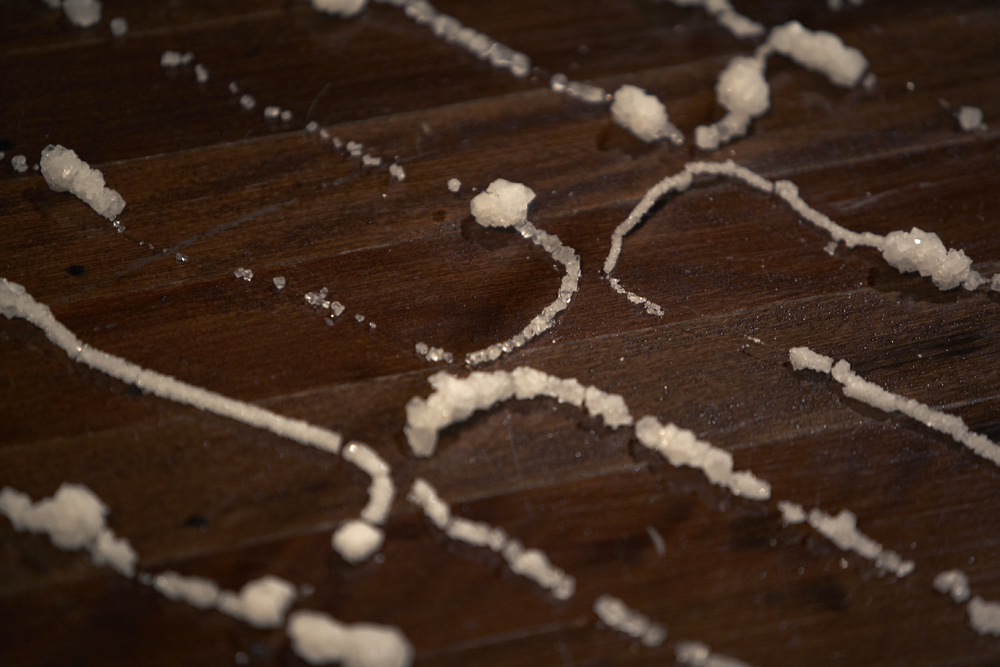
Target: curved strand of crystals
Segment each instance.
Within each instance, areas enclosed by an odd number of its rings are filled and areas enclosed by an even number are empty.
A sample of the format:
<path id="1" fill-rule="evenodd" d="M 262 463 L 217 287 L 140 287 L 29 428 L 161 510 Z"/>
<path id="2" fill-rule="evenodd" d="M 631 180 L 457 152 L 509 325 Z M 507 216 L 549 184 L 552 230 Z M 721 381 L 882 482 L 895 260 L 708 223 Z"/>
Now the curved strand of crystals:
<path id="1" fill-rule="evenodd" d="M 973 261 L 961 250 L 947 248 L 936 234 L 913 227 L 910 232 L 894 231 L 884 236 L 868 232 L 858 233 L 847 229 L 808 205 L 799 195 L 798 187 L 788 179 L 773 182 L 731 160 L 720 162 L 692 161 L 679 172 L 664 178 L 649 189 L 623 222 L 618 225 L 612 234 L 610 248 L 603 267 L 604 276 L 616 292 L 626 296 L 630 302 L 643 306 L 649 314 L 664 316 L 662 307 L 648 299 L 625 289 L 616 278 L 610 277 L 620 257 L 624 237 L 637 227 L 659 199 L 672 192 L 685 192 L 691 187 L 694 177 L 699 175 L 722 176 L 736 180 L 764 193 L 775 195 L 787 203 L 800 217 L 829 233 L 835 243 L 843 242 L 849 249 L 859 246 L 877 249 L 887 262 L 902 273 L 915 271 L 930 277 L 939 289 L 946 290 L 961 286 L 970 291 L 976 289 L 988 281 L 971 267 Z M 1000 292 L 1000 272 L 990 279 L 990 288 Z"/>
<path id="2" fill-rule="evenodd" d="M 581 272 L 579 257 L 572 248 L 563 244 L 558 237 L 537 229 L 527 218 L 528 206 L 535 197 L 535 193 L 525 185 L 498 178 L 490 184 L 486 190 L 470 200 L 470 209 L 478 224 L 484 227 L 511 228 L 541 247 L 567 269 L 556 298 L 519 333 L 507 340 L 470 353 L 466 357 L 466 363 L 473 367 L 493 360 L 523 346 L 530 340 L 553 326 L 558 313 L 566 309 L 578 289 Z"/>
<path id="3" fill-rule="evenodd" d="M 359 467 L 373 479 L 369 488 L 369 500 L 359 520 L 347 521 L 333 536 L 333 546 L 352 563 L 364 560 L 382 544 L 382 530 L 374 525 L 385 523 L 394 495 L 394 488 L 388 464 L 371 448 L 361 443 L 353 442 L 341 452 L 342 437 L 339 433 L 296 419 L 283 416 L 248 402 L 240 401 L 139 366 L 120 357 L 101 351 L 81 342 L 70 330 L 57 320 L 47 306 L 36 301 L 23 286 L 0 277 L 0 310 L 8 319 L 21 318 L 39 327 L 52 342 L 67 353 L 73 360 L 162 398 L 210 412 L 333 454 L 341 453 L 345 459 Z"/>

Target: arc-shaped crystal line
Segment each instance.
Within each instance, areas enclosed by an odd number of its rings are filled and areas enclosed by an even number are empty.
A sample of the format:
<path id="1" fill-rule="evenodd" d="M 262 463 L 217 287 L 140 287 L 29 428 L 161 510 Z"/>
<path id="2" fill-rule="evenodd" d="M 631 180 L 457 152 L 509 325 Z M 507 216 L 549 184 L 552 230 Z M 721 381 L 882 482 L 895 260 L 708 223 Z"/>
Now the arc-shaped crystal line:
<path id="1" fill-rule="evenodd" d="M 663 179 L 650 188 L 629 214 L 612 233 L 610 248 L 603 266 L 603 274 L 615 291 L 626 296 L 633 303 L 644 306 L 648 313 L 663 317 L 664 311 L 659 305 L 622 287 L 619 281 L 611 276 L 620 258 L 624 237 L 637 227 L 656 203 L 667 194 L 686 192 L 691 186 L 695 176 L 705 175 L 731 178 L 763 193 L 777 196 L 802 218 L 827 232 L 836 243 L 843 242 L 849 249 L 859 246 L 877 249 L 889 264 L 901 272 L 919 271 L 922 275 L 931 277 L 939 289 L 946 290 L 962 285 L 966 290 L 974 290 L 988 281 L 971 268 L 972 260 L 959 250 L 945 248 L 936 234 L 924 232 L 915 227 L 910 232 L 896 231 L 884 236 L 869 232 L 857 233 L 842 226 L 807 204 L 799 195 L 798 187 L 789 180 L 771 181 L 731 160 L 720 162 L 695 161 L 687 163 L 681 171 Z M 1000 272 L 992 278 L 991 288 L 1000 292 Z M 926 251 L 919 248 L 922 242 Z"/>
<path id="2" fill-rule="evenodd" d="M 511 371 L 475 372 L 462 379 L 442 371 L 428 378 L 435 391 L 427 398 L 414 397 L 406 405 L 407 421 L 404 430 L 413 454 L 422 457 L 433 456 L 439 432 L 446 427 L 465 421 L 476 411 L 489 409 L 496 404 L 510 399 L 529 400 L 541 396 L 550 397 L 583 409 L 584 403 L 591 416 L 600 417 L 613 428 L 634 423 L 623 396 L 603 392 L 592 386 L 586 387 L 574 379 L 562 379 L 529 367 L 521 367 Z M 724 487 L 735 495 L 758 501 L 771 499 L 771 484 L 747 470 L 734 471 L 732 454 L 697 438 L 694 433 L 670 423 L 665 426 L 652 416 L 646 416 L 635 422 L 636 436 L 641 444 L 659 453 L 674 467 L 688 466 L 700 470 L 711 483 Z M 914 564 L 857 530 L 855 514 L 844 509 L 837 517 L 830 517 L 817 508 L 808 513 L 799 504 L 780 500 L 778 504 L 787 523 L 804 523 L 808 518 L 810 526 L 845 550 L 852 550 L 876 564 L 880 571 L 890 571 L 901 577 L 913 572 Z M 440 500 L 431 486 L 421 481 L 407 498 L 423 508 L 427 516 L 451 537 L 483 546 L 495 544 L 494 551 L 501 551 L 506 543 L 506 533 L 496 533 L 492 527 L 462 519 L 456 527 L 447 504 Z"/>
<path id="3" fill-rule="evenodd" d="M 979 456 L 1000 467 L 1000 447 L 986 436 L 971 430 L 961 417 L 943 412 L 918 401 L 887 390 L 863 378 L 851 369 L 850 363 L 843 359 L 834 362 L 834 358 L 819 354 L 807 347 L 794 347 L 789 350 L 789 359 L 794 370 L 807 369 L 827 374 L 842 385 L 845 396 L 861 401 L 888 413 L 897 411 L 933 429 L 950 436 L 957 443 L 963 445 Z"/>
<path id="4" fill-rule="evenodd" d="M 55 318 L 48 306 L 37 301 L 19 284 L 0 278 L 0 311 L 8 318 L 21 318 L 40 328 L 51 342 L 66 352 L 73 360 L 162 398 L 219 415 L 329 453 L 339 454 L 343 437 L 337 432 L 314 425 L 302 420 L 286 417 L 251 403 L 231 398 L 140 366 L 122 358 L 94 348 L 82 342 L 64 325 Z M 362 513 L 362 520 L 374 524 L 384 523 L 390 508 L 394 491 L 389 466 L 370 448 L 360 443 L 351 443 L 349 450 L 344 452 L 344 458 L 356 465 L 372 477 L 369 502 Z"/>
<path id="5" fill-rule="evenodd" d="M 701 7 L 723 27 L 736 37 L 742 39 L 761 37 L 766 30 L 763 25 L 737 12 L 729 0 L 668 0 L 673 4 L 679 7 Z"/>
<path id="6" fill-rule="evenodd" d="M 562 243 L 558 236 L 549 234 L 535 227 L 531 222 L 525 220 L 512 225 L 523 237 L 530 240 L 536 245 L 541 247 L 556 261 L 565 267 L 566 272 L 562 279 L 556 299 L 531 320 L 523 330 L 511 338 L 466 355 L 466 363 L 472 367 L 497 359 L 502 355 L 524 346 L 527 342 L 554 326 L 556 316 L 568 307 L 578 289 L 581 272 L 580 259 L 574 249 Z"/>

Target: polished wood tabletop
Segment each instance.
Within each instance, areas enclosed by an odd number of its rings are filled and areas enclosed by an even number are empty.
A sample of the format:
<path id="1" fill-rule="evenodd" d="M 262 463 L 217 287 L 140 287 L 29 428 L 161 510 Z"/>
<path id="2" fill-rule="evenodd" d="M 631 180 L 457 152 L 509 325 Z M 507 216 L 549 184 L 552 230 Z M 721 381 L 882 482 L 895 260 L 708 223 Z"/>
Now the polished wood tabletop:
<path id="1" fill-rule="evenodd" d="M 693 160 L 732 160 L 771 180 L 790 179 L 808 204 L 854 232 L 924 229 L 966 253 L 985 277 L 1000 272 L 1000 8 L 995 1 L 871 0 L 832 11 L 823 0 L 736 1 L 737 10 L 769 27 L 792 21 L 837 35 L 868 58 L 875 85 L 845 89 L 779 55 L 768 62 L 771 108 L 744 137 L 712 153 L 694 147 L 694 128 L 722 118 L 713 87 L 726 62 L 761 43 L 732 36 L 703 10 L 647 0 L 437 1 L 435 7 L 533 59 L 532 75 L 519 79 L 442 40 L 394 6 L 375 3 L 350 20 L 320 14 L 302 0 L 105 0 L 101 24 L 82 30 L 39 0 L 2 0 L 0 24 L 0 277 L 21 284 L 84 342 L 152 370 L 367 442 L 390 464 L 397 491 L 380 556 L 351 566 L 330 547 L 331 532 L 366 504 L 368 476 L 338 457 L 229 419 L 156 397 L 75 362 L 26 320 L 0 318 L 0 482 L 40 500 L 66 482 L 88 485 L 109 507 L 109 525 L 136 548 L 142 573 L 172 571 L 209 578 L 230 591 L 270 573 L 304 588 L 294 608 L 398 627 L 415 646 L 415 665 L 672 665 L 678 641 L 693 640 L 757 667 L 820 665 L 985 665 L 1000 662 L 1000 640 L 971 628 L 967 608 L 932 588 L 938 572 L 962 568 L 975 595 L 1000 601 L 1000 469 L 947 436 L 844 396 L 840 385 L 821 373 L 792 370 L 787 350 L 802 345 L 850 363 L 859 376 L 963 419 L 972 430 L 1000 443 L 1000 292 L 937 289 L 930 279 L 892 269 L 874 249 L 824 249 L 831 238 L 776 198 L 727 179 L 698 177 L 689 192 L 666 197 L 625 241 L 615 277 L 665 310 L 657 317 L 614 292 L 601 271 L 613 232 L 649 188 Z M 258 630 L 228 616 L 181 603 L 0 519 L 0 665 L 303 665 L 283 630 Z M 768 502 L 735 497 L 693 468 L 676 468 L 640 444 L 631 426 L 612 429 L 574 406 L 546 398 L 502 403 L 443 431 L 434 457 L 414 457 L 404 435 L 406 401 L 430 395 L 432 373 L 469 374 L 464 355 L 513 336 L 556 297 L 564 267 L 513 230 L 483 229 L 470 214 L 470 199 L 500 177 L 534 189 L 530 220 L 580 254 L 580 289 L 550 330 L 479 371 L 531 367 L 623 396 L 634 418 L 650 415 L 693 431 L 774 486 Z M 499 526 L 576 578 L 576 595 L 564 602 L 513 572 L 497 554 L 447 539 L 405 496 L 416 476 L 431 482 L 457 515 Z M 687 143 L 643 143 L 613 122 L 606 105 L 587 105 L 548 88 L 555 72 L 612 91 L 632 83 L 661 98 Z M 70 194 L 53 192 L 33 166 L 48 143 L 73 148 L 127 201 L 118 229 Z M 900 579 L 804 525 L 784 525 L 778 499 L 857 516 L 858 530 L 916 564 Z M 597 622 L 592 603 L 611 594 L 668 629 L 667 641 L 650 648 Z M 373 167 L 305 127 L 309 122 L 383 160 Z M 982 108 L 987 128 L 963 133 L 954 114 L 963 104 Z M 347 309 L 336 318 L 303 298 L 323 288 Z M 454 363 L 430 362 L 414 351 L 419 341 L 454 353 Z M 160 67 L 166 49 L 195 54 L 188 66 Z M 269 104 L 294 112 L 290 121 L 264 119 Z M 130 32 L 113 38 L 108 20 L 126 17 Z M 27 156 L 26 174 L 10 167 L 18 154 Z M 401 182 L 386 170 L 394 162 L 406 169 Z"/>

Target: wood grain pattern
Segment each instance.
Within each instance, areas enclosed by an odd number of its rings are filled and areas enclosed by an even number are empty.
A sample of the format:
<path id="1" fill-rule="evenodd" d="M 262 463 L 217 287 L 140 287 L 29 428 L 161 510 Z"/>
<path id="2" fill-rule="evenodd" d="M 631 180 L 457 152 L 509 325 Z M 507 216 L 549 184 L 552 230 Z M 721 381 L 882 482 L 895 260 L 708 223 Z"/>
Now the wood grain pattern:
<path id="1" fill-rule="evenodd" d="M 415 644 L 417 665 L 672 665 L 674 640 L 695 639 L 754 665 L 985 665 L 1000 660 L 1000 640 L 974 633 L 964 610 L 930 587 L 940 570 L 962 567 L 977 595 L 1000 600 L 996 468 L 933 430 L 843 397 L 836 382 L 789 366 L 787 348 L 801 344 L 843 359 L 872 382 L 962 417 L 972 429 L 1000 441 L 1000 294 L 938 291 L 927 279 L 895 272 L 872 250 L 822 250 L 828 239 L 777 200 L 724 180 L 705 179 L 664 203 L 626 241 L 616 277 L 666 309 L 654 318 L 612 292 L 599 273 L 613 230 L 649 187 L 693 159 L 733 159 L 769 178 L 793 179 L 807 202 L 852 230 L 882 233 L 917 226 L 966 251 L 984 276 L 1000 272 L 1000 12 L 995 2 L 877 1 L 831 13 L 822 1 L 737 2 L 737 9 L 769 26 L 796 19 L 862 48 L 879 80 L 874 90 L 843 90 L 779 57 L 769 65 L 772 107 L 746 138 L 715 153 L 639 142 L 612 123 L 607 112 L 551 93 L 545 83 L 555 71 L 611 89 L 630 82 L 657 93 L 684 134 L 720 117 L 713 80 L 731 56 L 751 51 L 701 12 L 642 0 L 437 3 L 438 8 L 532 57 L 537 70 L 521 82 L 440 41 L 392 7 L 378 4 L 351 22 L 331 19 L 296 1 L 106 2 L 102 25 L 81 31 L 38 1 L 0 5 L 0 151 L 0 275 L 24 285 L 87 343 L 152 369 L 367 441 L 390 463 L 400 493 L 419 475 L 431 481 L 461 515 L 499 525 L 578 578 L 578 594 L 559 603 L 485 552 L 449 542 L 402 498 L 393 506 L 382 561 L 349 566 L 330 548 L 330 532 L 364 505 L 367 477 L 337 457 L 152 396 L 75 363 L 24 321 L 0 321 L 0 481 L 41 499 L 67 480 L 88 485 L 110 506 L 113 530 L 132 540 L 144 571 L 177 570 L 235 588 L 266 573 L 316 588 L 296 604 L 346 620 L 397 624 Z M 242 652 L 251 665 L 301 665 L 282 630 L 268 632 L 176 602 L 0 521 L 0 665 L 225 665 Z M 404 406 L 439 369 L 413 353 L 417 340 L 444 347 L 457 357 L 513 335 L 554 298 L 561 274 L 546 254 L 514 233 L 481 229 L 468 214 L 472 191 L 502 176 L 536 190 L 531 221 L 578 251 L 584 271 L 578 294 L 551 331 L 487 369 L 534 367 L 623 395 L 635 416 L 650 414 L 693 430 L 774 485 L 775 501 L 743 501 L 645 451 L 630 428 L 614 430 L 555 400 L 510 401 L 445 431 L 433 459 L 413 458 L 403 437 Z M 15 174 L 8 158 L 23 152 L 31 165 L 47 143 L 63 143 L 99 169 L 127 201 L 122 234 L 72 196 L 51 192 L 37 173 Z M 857 513 L 860 529 L 916 563 L 915 573 L 899 581 L 801 526 L 783 526 L 775 500 Z M 601 593 L 611 593 L 669 628 L 667 643 L 647 649 L 597 625 L 590 604 Z M 408 170 L 401 183 L 303 131 L 307 119 Z M 199 86 L 190 68 L 163 70 L 159 53 L 192 50 L 212 76 Z M 302 296 L 325 286 L 348 310 L 331 325 Z M 963 103 L 982 107 L 989 129 L 961 134 L 951 113 Z M 262 105 L 247 113 L 225 87 L 234 79 Z M 292 123 L 264 121 L 264 103 L 293 110 Z M 129 35 L 112 40 L 106 19 L 128 17 Z M 666 540 L 662 558 L 646 532 L 650 525 Z M 250 284 L 233 277 L 238 266 L 255 271 Z M 464 182 L 458 195 L 444 187 L 453 175 Z"/>

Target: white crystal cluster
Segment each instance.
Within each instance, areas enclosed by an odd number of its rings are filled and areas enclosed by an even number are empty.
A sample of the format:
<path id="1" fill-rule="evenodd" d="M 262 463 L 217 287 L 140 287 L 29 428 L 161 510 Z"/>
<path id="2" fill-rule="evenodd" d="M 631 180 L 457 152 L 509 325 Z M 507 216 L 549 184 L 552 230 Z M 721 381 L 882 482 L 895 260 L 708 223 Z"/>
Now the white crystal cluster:
<path id="1" fill-rule="evenodd" d="M 41 328 L 49 339 L 76 361 L 165 399 L 192 406 L 258 428 L 270 431 L 282 437 L 335 454 L 341 453 L 347 461 L 357 466 L 371 477 L 368 502 L 362 513 L 361 520 L 370 524 L 383 524 L 387 516 L 396 492 L 389 465 L 372 449 L 363 443 L 352 442 L 341 452 L 342 436 L 338 433 L 303 421 L 282 416 L 253 404 L 226 397 L 142 367 L 84 344 L 69 330 L 55 319 L 48 307 L 34 300 L 21 285 L 0 278 L 0 312 L 8 318 L 20 317 Z M 334 548 L 344 548 L 342 555 L 351 562 L 357 562 L 361 554 L 370 555 L 381 543 L 381 530 L 372 525 L 364 537 L 356 528 L 334 539 Z M 377 532 L 379 539 L 372 538 Z"/>
<path id="2" fill-rule="evenodd" d="M 737 12 L 728 0 L 669 0 L 675 5 L 681 7 L 702 7 L 723 27 L 730 31 L 735 37 L 743 39 L 759 37 L 764 34 L 765 30 L 764 26 Z"/>
<path id="3" fill-rule="evenodd" d="M 273 575 L 268 575 L 249 582 L 237 593 L 221 589 L 215 582 L 201 577 L 182 575 L 172 571 L 167 571 L 148 578 L 149 584 L 168 599 L 185 602 L 200 609 L 214 608 L 257 628 L 264 629 L 280 628 L 284 623 L 286 613 L 297 597 L 295 586 L 289 582 Z"/>
<path id="4" fill-rule="evenodd" d="M 102 173 L 81 160 L 73 150 L 57 145 L 49 144 L 42 152 L 40 164 L 42 174 L 50 188 L 57 192 L 69 191 L 89 205 L 99 214 L 111 220 L 115 220 L 125 207 L 125 202 L 117 191 L 107 187 Z"/>
<path id="5" fill-rule="evenodd" d="M 648 448 L 658 452 L 675 467 L 687 466 L 701 470 L 711 483 L 728 488 L 733 494 L 756 500 L 765 500 L 771 497 L 771 484 L 746 471 L 734 472 L 732 454 L 697 438 L 693 432 L 670 423 L 664 426 L 653 416 L 644 416 L 636 424 L 636 435 L 639 441 Z"/>
<path id="6" fill-rule="evenodd" d="M 500 43 L 488 36 L 464 25 L 452 16 L 440 12 L 425 0 L 380 0 L 380 1 L 403 9 L 406 15 L 418 24 L 428 26 L 436 37 L 450 44 L 458 45 L 481 60 L 488 62 L 495 68 L 508 70 L 517 78 L 526 78 L 531 71 L 531 61 L 526 55 Z"/>
<path id="7" fill-rule="evenodd" d="M 11 164 L 15 171 L 19 173 L 24 173 L 28 171 L 27 158 L 23 155 L 16 155 L 11 157 Z"/>
<path id="8" fill-rule="evenodd" d="M 406 179 L 406 174 L 405 170 L 402 166 L 397 163 L 393 163 L 388 168 L 390 175 L 398 181 L 402 181 Z"/>
<path id="9" fill-rule="evenodd" d="M 342 457 L 366 473 L 371 479 L 368 489 L 369 501 L 363 509 L 360 518 L 346 522 L 334 534 L 332 540 L 333 546 L 348 562 L 357 563 L 365 560 L 380 548 L 384 540 L 384 532 L 376 526 L 385 524 L 395 496 L 395 487 L 391 475 L 391 467 L 370 447 L 363 443 L 351 441 L 341 452 Z"/>
<path id="10" fill-rule="evenodd" d="M 177 51 L 168 50 L 161 53 L 160 63 L 163 68 L 175 68 L 187 65 L 193 60 L 194 54 L 191 52 L 182 53 Z"/>
<path id="11" fill-rule="evenodd" d="M 93 26 L 100 22 L 102 13 L 102 3 L 98 0 L 63 0 L 62 5 L 63 10 L 68 20 L 75 26 L 83 28 L 88 28 Z M 55 8 L 59 7 L 58 0 L 46 0 L 50 7 Z"/>
<path id="12" fill-rule="evenodd" d="M 449 363 L 453 363 L 453 357 L 452 353 L 446 351 L 442 348 L 436 347 L 432 347 L 422 342 L 418 342 L 415 346 L 416 353 L 431 362 L 436 362 L 443 361 Z"/>
<path id="13" fill-rule="evenodd" d="M 318 11 L 343 18 L 350 18 L 355 16 L 364 10 L 367 5 L 367 0 L 311 0 L 312 7 Z"/>
<path id="14" fill-rule="evenodd" d="M 1000 602 L 990 601 L 984 600 L 981 596 L 977 595 L 971 599 L 967 606 L 970 624 L 980 635 L 987 635 L 1000 636 Z"/>
<path id="15" fill-rule="evenodd" d="M 107 506 L 85 485 L 63 483 L 52 497 L 34 503 L 28 495 L 7 486 L 0 490 L 0 513 L 6 516 L 16 530 L 47 535 L 56 546 L 67 551 L 86 550 L 90 552 L 93 564 L 100 566 L 106 565 L 126 576 L 133 577 L 138 556 L 127 539 L 118 537 L 106 524 Z"/>
<path id="16" fill-rule="evenodd" d="M 857 516 L 848 510 L 843 510 L 834 517 L 816 508 L 808 512 L 799 504 L 785 500 L 777 502 L 785 525 L 792 525 L 807 522 L 818 532 L 826 537 L 843 550 L 850 550 L 873 562 L 881 573 L 890 572 L 901 578 L 910 574 L 915 568 L 913 561 L 905 560 L 896 552 L 886 549 L 876 541 L 857 530 Z"/>
<path id="17" fill-rule="evenodd" d="M 346 307 L 338 301 L 331 301 L 327 299 L 329 292 L 327 288 L 323 287 L 318 291 L 305 293 L 304 298 L 307 303 L 314 306 L 318 306 L 331 311 L 331 317 L 337 317 L 345 311 Z"/>
<path id="18" fill-rule="evenodd" d="M 711 125 L 696 127 L 695 142 L 701 150 L 715 150 L 727 142 L 746 134 L 753 119 L 763 115 L 770 107 L 770 90 L 765 77 L 768 57 L 775 53 L 786 56 L 802 66 L 825 76 L 835 85 L 851 89 L 859 83 L 868 66 L 868 61 L 858 49 L 846 46 L 838 36 L 824 31 L 811 31 L 796 20 L 772 28 L 766 41 L 758 47 L 753 56 L 735 56 L 720 75 L 716 85 L 716 100 L 727 112 L 723 119 Z"/>
<path id="19" fill-rule="evenodd" d="M 952 289 L 961 285 L 970 290 L 975 290 L 986 281 L 972 267 L 972 261 L 961 249 L 950 249 L 945 246 L 938 235 L 913 227 L 910 232 L 894 231 L 885 236 L 882 253 L 887 262 L 902 273 L 911 272 L 919 272 L 921 276 L 930 277 L 938 288 L 942 290 Z"/>
<path id="20" fill-rule="evenodd" d="M 668 139 L 678 146 L 684 143 L 684 136 L 669 120 L 666 108 L 657 97 L 636 86 L 627 84 L 622 86 L 615 92 L 610 110 L 614 122 L 633 133 L 636 137 L 648 143 L 662 139 Z"/>
<path id="21" fill-rule="evenodd" d="M 886 412 L 898 411 L 933 429 L 950 436 L 957 442 L 964 445 L 978 455 L 1000 466 L 1000 447 L 985 436 L 970 430 L 962 418 L 939 411 L 917 401 L 886 390 L 856 374 L 846 360 L 839 360 L 834 364 L 833 359 L 816 353 L 806 347 L 796 347 L 790 349 L 789 356 L 793 369 L 798 370 L 805 368 L 831 374 L 834 379 L 842 385 L 844 395 L 863 402 Z"/>
<path id="22" fill-rule="evenodd" d="M 632 609 L 619 598 L 609 595 L 603 595 L 598 597 L 593 606 L 595 612 L 603 623 L 640 641 L 645 646 L 652 647 L 659 646 L 667 636 L 667 630 L 661 625 L 652 621 L 646 616 Z"/>
<path id="23" fill-rule="evenodd" d="M 528 207 L 536 194 L 527 186 L 498 178 L 490 184 L 487 189 L 471 200 L 470 209 L 477 222 L 484 227 L 514 228 L 525 238 L 540 246 L 566 268 L 556 299 L 538 315 L 534 317 L 524 329 L 509 340 L 494 344 L 484 349 L 469 353 L 466 357 L 466 363 L 473 366 L 488 362 L 523 346 L 530 340 L 553 326 L 558 313 L 566 309 L 578 289 L 581 272 L 580 259 L 573 249 L 563 244 L 558 237 L 538 229 L 527 220 Z"/>
<path id="24" fill-rule="evenodd" d="M 983 113 L 980 108 L 973 106 L 962 106 L 957 113 L 956 117 L 962 130 L 966 132 L 970 132 L 975 130 L 986 129 L 986 125 L 983 122 Z"/>
<path id="25" fill-rule="evenodd" d="M 286 630 L 296 654 L 310 664 L 319 665 L 337 663 L 344 667 L 406 667 L 412 663 L 414 652 L 413 647 L 402 632 L 396 627 L 367 623 L 343 623 L 322 612 L 301 610 L 291 614 Z"/>
<path id="26" fill-rule="evenodd" d="M 750 667 L 749 664 L 732 657 L 713 653 L 707 645 L 701 642 L 693 641 L 681 641 L 675 647 L 675 652 L 677 663 L 686 667 Z"/>
<path id="27" fill-rule="evenodd" d="M 451 539 L 462 541 L 476 547 L 487 547 L 504 558 L 512 572 L 529 579 L 551 592 L 556 599 L 565 600 L 575 595 L 575 578 L 553 565 L 544 552 L 534 548 L 526 548 L 519 540 L 510 538 L 503 529 L 481 522 L 472 521 L 461 517 L 454 517 L 448 504 L 440 498 L 435 489 L 425 480 L 417 477 L 407 496 L 408 500 L 422 509 L 428 518 Z"/>
<path id="28" fill-rule="evenodd" d="M 407 421 L 404 430 L 413 454 L 427 458 L 434 453 L 440 431 L 450 425 L 462 422 L 478 410 L 485 410 L 500 402 L 511 399 L 528 400 L 541 396 L 551 397 L 578 407 L 585 407 L 591 416 L 600 417 L 608 427 L 615 428 L 634 423 L 622 396 L 606 393 L 592 386 L 585 386 L 574 379 L 562 379 L 528 367 L 519 367 L 512 371 L 474 372 L 464 378 L 459 378 L 444 371 L 432 375 L 428 380 L 434 390 L 428 398 L 414 397 L 406 404 Z"/>
<path id="29" fill-rule="evenodd" d="M 931 278 L 941 290 L 951 289 L 961 284 L 965 289 L 974 290 L 988 281 L 971 268 L 972 260 L 959 250 L 945 248 L 938 235 L 913 228 L 910 233 L 898 231 L 883 236 L 869 232 L 857 233 L 845 228 L 811 207 L 800 197 L 798 187 L 788 179 L 772 182 L 747 168 L 728 160 L 722 162 L 692 161 L 679 172 L 664 178 L 648 190 L 624 221 L 620 223 L 612 234 L 609 252 L 604 263 L 603 272 L 613 290 L 627 297 L 630 302 L 643 306 L 650 315 L 663 316 L 664 312 L 660 305 L 623 287 L 618 279 L 611 277 L 621 254 L 624 237 L 641 224 L 658 200 L 670 193 L 688 191 L 695 176 L 705 175 L 731 178 L 763 193 L 776 195 L 805 220 L 829 233 L 833 240 L 831 252 L 840 241 L 850 248 L 861 246 L 879 250 L 888 263 L 903 272 L 916 271 Z M 1000 273 L 993 276 L 989 283 L 991 290 L 1000 291 Z"/>
<path id="30" fill-rule="evenodd" d="M 565 74 L 557 73 L 550 76 L 550 89 L 554 92 L 559 93 L 588 104 L 605 104 L 609 96 L 603 88 L 583 82 L 569 80 Z"/>
<path id="31" fill-rule="evenodd" d="M 969 599 L 971 592 L 967 575 L 963 571 L 956 569 L 940 572 L 935 578 L 933 582 L 934 588 L 941 593 L 949 595 L 956 603 L 963 603 Z"/>
<path id="32" fill-rule="evenodd" d="M 127 19 L 120 17 L 116 17 L 111 20 L 109 24 L 112 35 L 117 38 L 123 37 L 127 33 L 129 28 Z"/>

